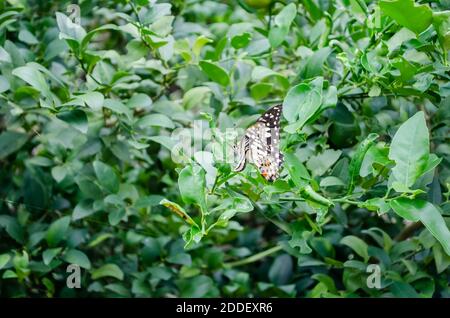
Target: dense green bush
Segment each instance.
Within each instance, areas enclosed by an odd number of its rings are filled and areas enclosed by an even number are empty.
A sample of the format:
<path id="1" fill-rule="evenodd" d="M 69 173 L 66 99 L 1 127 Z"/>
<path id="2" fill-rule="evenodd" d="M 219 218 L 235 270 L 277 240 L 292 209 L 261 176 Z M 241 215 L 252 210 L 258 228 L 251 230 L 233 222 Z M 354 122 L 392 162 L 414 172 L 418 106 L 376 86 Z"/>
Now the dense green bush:
<path id="1" fill-rule="evenodd" d="M 449 81 L 450 1 L 381 0 L 219 1 L 80 0 L 78 8 L 69 1 L 8 0 L 0 4 L 0 296 L 7 297 L 119 296 L 144 297 L 178 296 L 191 297 L 230 296 L 333 297 L 450 297 L 450 263 L 450 85 Z M 220 159 L 220 151 L 230 149 L 234 141 L 227 137 L 226 128 L 246 128 L 271 106 L 283 103 L 281 149 L 286 159 L 279 179 L 268 183 L 251 164 L 241 173 L 232 172 L 233 164 Z M 201 140 L 192 141 L 198 147 L 175 158 L 172 153 L 182 136 L 198 129 L 205 133 Z M 81 288 L 67 288 L 68 264 L 81 266 Z M 371 275 L 380 273 L 380 286 L 371 286 Z"/>

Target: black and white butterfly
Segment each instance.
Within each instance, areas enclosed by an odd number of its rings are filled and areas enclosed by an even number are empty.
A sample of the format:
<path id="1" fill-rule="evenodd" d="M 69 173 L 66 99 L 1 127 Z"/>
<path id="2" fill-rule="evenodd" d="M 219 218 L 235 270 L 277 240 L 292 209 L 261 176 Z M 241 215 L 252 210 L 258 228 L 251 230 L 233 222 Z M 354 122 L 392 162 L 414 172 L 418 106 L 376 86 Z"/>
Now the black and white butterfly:
<path id="1" fill-rule="evenodd" d="M 235 153 L 238 159 L 237 164 L 234 170 L 238 172 L 243 170 L 248 162 L 254 164 L 258 169 L 263 177 L 269 181 L 275 181 L 279 176 L 279 172 L 284 160 L 283 155 L 279 152 L 280 118 L 282 109 L 282 105 L 276 105 L 268 110 L 251 126 L 247 129 L 244 136 L 235 147 Z"/>

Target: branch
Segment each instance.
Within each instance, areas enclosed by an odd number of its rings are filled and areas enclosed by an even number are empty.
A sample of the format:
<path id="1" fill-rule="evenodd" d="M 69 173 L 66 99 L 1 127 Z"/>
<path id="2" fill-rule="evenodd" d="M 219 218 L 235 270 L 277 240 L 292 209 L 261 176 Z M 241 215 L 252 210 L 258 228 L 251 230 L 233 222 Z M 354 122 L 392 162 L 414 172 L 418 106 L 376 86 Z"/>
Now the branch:
<path id="1" fill-rule="evenodd" d="M 224 268 L 228 268 L 245 265 L 248 264 L 258 261 L 264 258 L 281 250 L 283 248 L 279 245 L 274 247 L 273 247 L 259 253 L 250 256 L 241 260 L 233 262 L 228 263 L 224 263 Z"/>
<path id="2" fill-rule="evenodd" d="M 396 241 L 401 241 L 405 240 L 414 234 L 415 231 L 422 227 L 422 223 L 420 222 L 415 222 L 406 226 L 394 239 Z"/>

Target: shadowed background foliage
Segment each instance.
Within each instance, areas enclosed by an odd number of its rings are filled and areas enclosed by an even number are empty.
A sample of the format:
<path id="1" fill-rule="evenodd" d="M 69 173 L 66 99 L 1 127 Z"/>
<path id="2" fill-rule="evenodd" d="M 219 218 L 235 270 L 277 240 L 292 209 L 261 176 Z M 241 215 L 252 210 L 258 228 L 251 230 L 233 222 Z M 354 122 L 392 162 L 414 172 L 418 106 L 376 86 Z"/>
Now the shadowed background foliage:
<path id="1" fill-rule="evenodd" d="M 53 1 L 6 0 L 0 7 L 0 297 L 264 297 L 450 297 L 450 191 L 450 86 L 449 81 L 450 1 L 379 0 L 223 1 L 153 1 L 145 0 L 87 1 Z M 286 160 L 279 180 L 269 184 L 251 164 L 238 175 L 217 154 L 233 143 L 225 137 L 226 128 L 247 128 L 265 109 L 283 102 L 281 148 Z M 177 131 L 192 132 L 196 125 L 214 137 L 184 156 L 184 163 L 173 162 L 170 150 L 178 143 Z M 67 288 L 68 264 L 80 265 L 81 288 Z"/>

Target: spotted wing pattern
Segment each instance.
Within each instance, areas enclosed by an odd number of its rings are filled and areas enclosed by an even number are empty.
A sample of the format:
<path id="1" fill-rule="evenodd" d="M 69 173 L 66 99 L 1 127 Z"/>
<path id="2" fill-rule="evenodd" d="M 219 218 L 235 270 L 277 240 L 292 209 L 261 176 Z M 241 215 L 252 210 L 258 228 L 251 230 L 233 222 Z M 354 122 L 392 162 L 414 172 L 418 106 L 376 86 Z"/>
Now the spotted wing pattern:
<path id="1" fill-rule="evenodd" d="M 279 150 L 280 118 L 282 109 L 282 105 L 277 105 L 265 112 L 256 122 L 256 123 L 248 128 L 244 136 L 238 144 L 236 148 L 236 152 L 238 156 L 238 163 L 234 170 L 241 171 L 245 168 L 247 162 L 254 164 L 263 176 L 269 181 L 275 181 L 279 176 L 279 171 L 283 162 L 283 156 Z"/>

